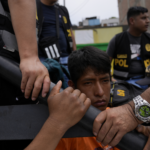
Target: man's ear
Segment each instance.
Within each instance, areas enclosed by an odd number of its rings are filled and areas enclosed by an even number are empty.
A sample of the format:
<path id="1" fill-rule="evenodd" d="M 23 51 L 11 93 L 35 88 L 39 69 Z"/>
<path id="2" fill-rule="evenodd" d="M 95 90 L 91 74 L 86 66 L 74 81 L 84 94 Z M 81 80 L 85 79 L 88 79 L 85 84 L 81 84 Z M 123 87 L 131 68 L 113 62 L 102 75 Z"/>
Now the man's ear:
<path id="1" fill-rule="evenodd" d="M 129 22 L 130 25 L 133 25 L 135 20 L 135 18 L 134 17 L 130 17 Z"/>
<path id="2" fill-rule="evenodd" d="M 74 88 L 74 84 L 72 80 L 69 80 L 68 83 L 69 86 L 73 88 Z"/>

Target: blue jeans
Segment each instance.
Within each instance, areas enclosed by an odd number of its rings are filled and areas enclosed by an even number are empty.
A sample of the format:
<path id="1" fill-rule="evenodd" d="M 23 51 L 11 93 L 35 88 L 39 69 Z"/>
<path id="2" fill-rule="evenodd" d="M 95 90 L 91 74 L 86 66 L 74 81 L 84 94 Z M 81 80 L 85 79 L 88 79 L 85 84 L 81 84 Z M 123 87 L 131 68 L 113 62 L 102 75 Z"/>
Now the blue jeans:
<path id="1" fill-rule="evenodd" d="M 143 89 L 147 89 L 148 87 L 148 85 L 141 86 L 141 85 L 134 83 L 137 81 L 142 79 L 142 76 L 137 76 L 133 77 L 128 80 L 125 81 L 127 82 L 134 85 Z"/>
<path id="2" fill-rule="evenodd" d="M 59 61 L 60 64 L 64 66 L 67 70 L 69 73 L 68 66 L 68 57 L 70 56 L 65 56 L 67 57 L 61 57 Z M 69 79 L 68 78 L 66 75 L 67 74 L 64 74 L 64 78 L 68 85 L 68 83 Z"/>

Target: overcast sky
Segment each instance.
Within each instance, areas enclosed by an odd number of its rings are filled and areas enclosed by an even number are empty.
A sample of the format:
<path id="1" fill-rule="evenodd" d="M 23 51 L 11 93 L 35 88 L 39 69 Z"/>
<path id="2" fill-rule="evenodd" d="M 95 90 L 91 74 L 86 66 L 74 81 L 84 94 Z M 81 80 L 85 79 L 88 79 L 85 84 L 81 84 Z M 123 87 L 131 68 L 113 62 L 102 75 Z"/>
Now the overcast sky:
<path id="1" fill-rule="evenodd" d="M 70 14 L 70 16 L 72 24 L 74 24 L 78 25 L 78 22 L 81 21 L 87 17 L 97 16 L 100 20 L 107 19 L 111 17 L 119 17 L 118 10 L 118 5 L 117 0 L 65 0 L 66 2 L 66 7 L 67 7 Z M 59 2 L 62 6 L 64 1 L 64 0 L 59 0 Z"/>

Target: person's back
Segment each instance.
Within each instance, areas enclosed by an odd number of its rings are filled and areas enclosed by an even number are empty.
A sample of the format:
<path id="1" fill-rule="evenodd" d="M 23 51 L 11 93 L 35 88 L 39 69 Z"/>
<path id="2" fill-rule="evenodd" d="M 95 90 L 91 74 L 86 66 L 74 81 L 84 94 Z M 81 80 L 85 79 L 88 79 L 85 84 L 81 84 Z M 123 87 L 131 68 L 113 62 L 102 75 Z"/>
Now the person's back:
<path id="1" fill-rule="evenodd" d="M 110 82 L 110 61 L 108 55 L 104 52 L 94 47 L 86 47 L 72 53 L 69 58 L 68 64 L 71 77 L 71 80 L 68 82 L 69 86 L 74 87 L 72 88 L 77 89 L 84 93 L 87 97 L 91 99 L 91 104 L 102 111 L 106 109 L 110 98 L 110 87 L 111 89 Z M 79 137 L 75 138 L 61 139 L 61 140 L 56 149 L 57 150 L 69 149 L 68 150 L 72 149 L 79 150 L 83 149 L 94 150 L 100 150 L 104 148 L 108 148 L 108 150 L 112 150 L 117 149 L 112 147 L 106 146 L 102 146 L 102 144 L 97 142 L 95 137 L 83 137 L 77 138 Z"/>
<path id="2" fill-rule="evenodd" d="M 56 4 L 57 0 L 41 0 L 40 4 L 41 10 L 39 13 L 43 14 L 43 21 L 42 28 L 39 40 L 39 54 L 40 60 L 44 62 L 46 58 L 54 59 L 58 61 L 60 64 L 65 66 L 66 70 L 68 70 L 68 57 L 73 50 L 77 50 L 76 49 L 75 39 L 72 31 L 72 27 L 68 11 L 66 7 Z M 64 78 L 68 83 L 68 77 L 64 72 Z"/>

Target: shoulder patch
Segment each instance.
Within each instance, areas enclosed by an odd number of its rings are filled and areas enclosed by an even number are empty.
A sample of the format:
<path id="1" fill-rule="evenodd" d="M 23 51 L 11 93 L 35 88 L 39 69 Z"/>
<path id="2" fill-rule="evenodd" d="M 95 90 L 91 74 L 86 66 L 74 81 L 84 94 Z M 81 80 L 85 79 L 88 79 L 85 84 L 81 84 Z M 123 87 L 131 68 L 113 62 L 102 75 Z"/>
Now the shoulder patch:
<path id="1" fill-rule="evenodd" d="M 150 52 L 150 44 L 147 44 L 145 45 L 146 51 Z"/>
<path id="2" fill-rule="evenodd" d="M 64 15 L 63 17 L 64 23 L 67 24 L 67 19 Z"/>

